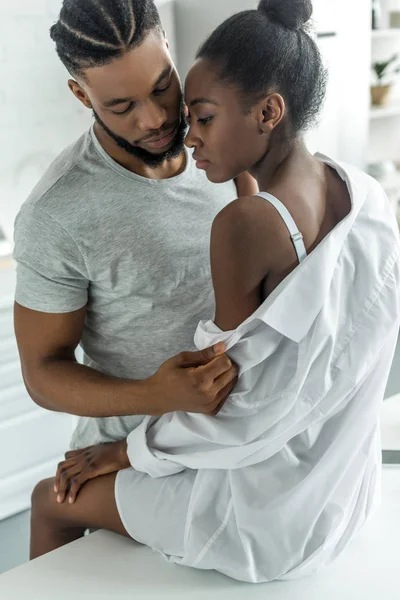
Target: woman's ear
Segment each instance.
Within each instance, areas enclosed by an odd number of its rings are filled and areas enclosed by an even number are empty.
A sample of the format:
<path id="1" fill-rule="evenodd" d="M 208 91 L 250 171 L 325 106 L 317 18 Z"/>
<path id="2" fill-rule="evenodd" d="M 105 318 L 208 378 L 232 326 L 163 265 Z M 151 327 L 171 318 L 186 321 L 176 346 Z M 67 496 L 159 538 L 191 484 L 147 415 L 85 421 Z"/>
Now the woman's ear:
<path id="1" fill-rule="evenodd" d="M 259 103 L 257 109 L 257 114 L 260 134 L 270 134 L 283 119 L 285 112 L 285 103 L 283 98 L 278 92 L 264 97 Z"/>

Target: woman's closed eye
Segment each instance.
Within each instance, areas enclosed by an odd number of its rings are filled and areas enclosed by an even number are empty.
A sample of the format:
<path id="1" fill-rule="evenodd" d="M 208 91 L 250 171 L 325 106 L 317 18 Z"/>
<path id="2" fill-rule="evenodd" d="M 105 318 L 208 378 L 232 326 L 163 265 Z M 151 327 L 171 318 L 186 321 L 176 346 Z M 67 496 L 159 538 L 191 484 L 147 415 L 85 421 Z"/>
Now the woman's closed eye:
<path id="1" fill-rule="evenodd" d="M 209 124 L 207 123 L 211 122 L 214 117 L 214 115 L 212 115 L 205 117 L 201 117 L 197 118 L 197 123 L 204 125 Z M 188 123 L 190 124 L 192 118 L 190 114 L 186 117 Z"/>

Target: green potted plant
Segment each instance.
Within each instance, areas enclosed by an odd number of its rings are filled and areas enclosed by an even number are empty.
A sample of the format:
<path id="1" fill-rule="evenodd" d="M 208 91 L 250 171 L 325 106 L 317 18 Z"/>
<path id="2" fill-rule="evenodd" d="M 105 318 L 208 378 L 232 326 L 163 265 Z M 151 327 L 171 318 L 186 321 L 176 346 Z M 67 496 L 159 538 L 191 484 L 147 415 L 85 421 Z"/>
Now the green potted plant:
<path id="1" fill-rule="evenodd" d="M 400 65 L 396 67 L 395 64 L 398 60 L 398 54 L 394 54 L 391 58 L 383 62 L 374 62 L 372 65 L 372 69 L 375 75 L 376 80 L 376 84 L 371 86 L 371 97 L 373 105 L 383 105 L 387 103 L 390 91 L 394 81 L 394 77 L 400 72 Z"/>

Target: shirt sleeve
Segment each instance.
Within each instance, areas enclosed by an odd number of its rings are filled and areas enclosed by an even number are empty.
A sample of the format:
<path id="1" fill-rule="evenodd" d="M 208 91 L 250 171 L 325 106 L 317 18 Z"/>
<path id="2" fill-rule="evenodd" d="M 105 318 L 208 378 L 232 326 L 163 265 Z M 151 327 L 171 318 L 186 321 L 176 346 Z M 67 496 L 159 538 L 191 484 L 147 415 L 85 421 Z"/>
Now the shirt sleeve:
<path id="1" fill-rule="evenodd" d="M 75 241 L 65 229 L 51 216 L 36 206 L 23 206 L 15 221 L 14 238 L 14 258 L 17 263 L 17 282 L 15 296 L 16 302 L 27 308 L 41 312 L 54 313 L 63 313 L 75 311 L 87 305 L 89 280 L 84 259 Z"/>
<path id="2" fill-rule="evenodd" d="M 279 451 L 287 441 L 305 429 L 309 422 L 311 407 L 307 402 L 302 403 L 295 393 L 282 394 L 282 388 L 272 393 L 268 388 L 268 374 L 264 367 L 279 347 L 282 336 L 269 328 L 267 332 L 264 324 L 253 321 L 247 331 L 222 332 L 212 322 L 200 323 L 195 336 L 196 346 L 201 349 L 221 341 L 225 342 L 230 357 L 240 366 L 238 384 L 217 417 L 181 412 L 169 413 L 159 418 L 148 417 L 127 437 L 129 461 L 133 467 L 154 477 L 160 477 L 180 472 L 186 468 L 197 469 L 236 469 L 260 462 Z"/>

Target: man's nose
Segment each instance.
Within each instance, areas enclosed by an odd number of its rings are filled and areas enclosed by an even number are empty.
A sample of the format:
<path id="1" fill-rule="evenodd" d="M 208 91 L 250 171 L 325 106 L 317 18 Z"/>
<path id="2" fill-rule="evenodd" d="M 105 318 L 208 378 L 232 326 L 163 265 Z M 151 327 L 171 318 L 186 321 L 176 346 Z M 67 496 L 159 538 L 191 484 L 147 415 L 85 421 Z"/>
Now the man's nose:
<path id="1" fill-rule="evenodd" d="M 158 105 L 153 102 L 149 102 L 146 106 L 142 108 L 139 121 L 140 121 L 140 126 L 143 131 L 157 130 L 161 128 L 167 120 L 167 114 L 166 110 L 162 107 Z"/>

